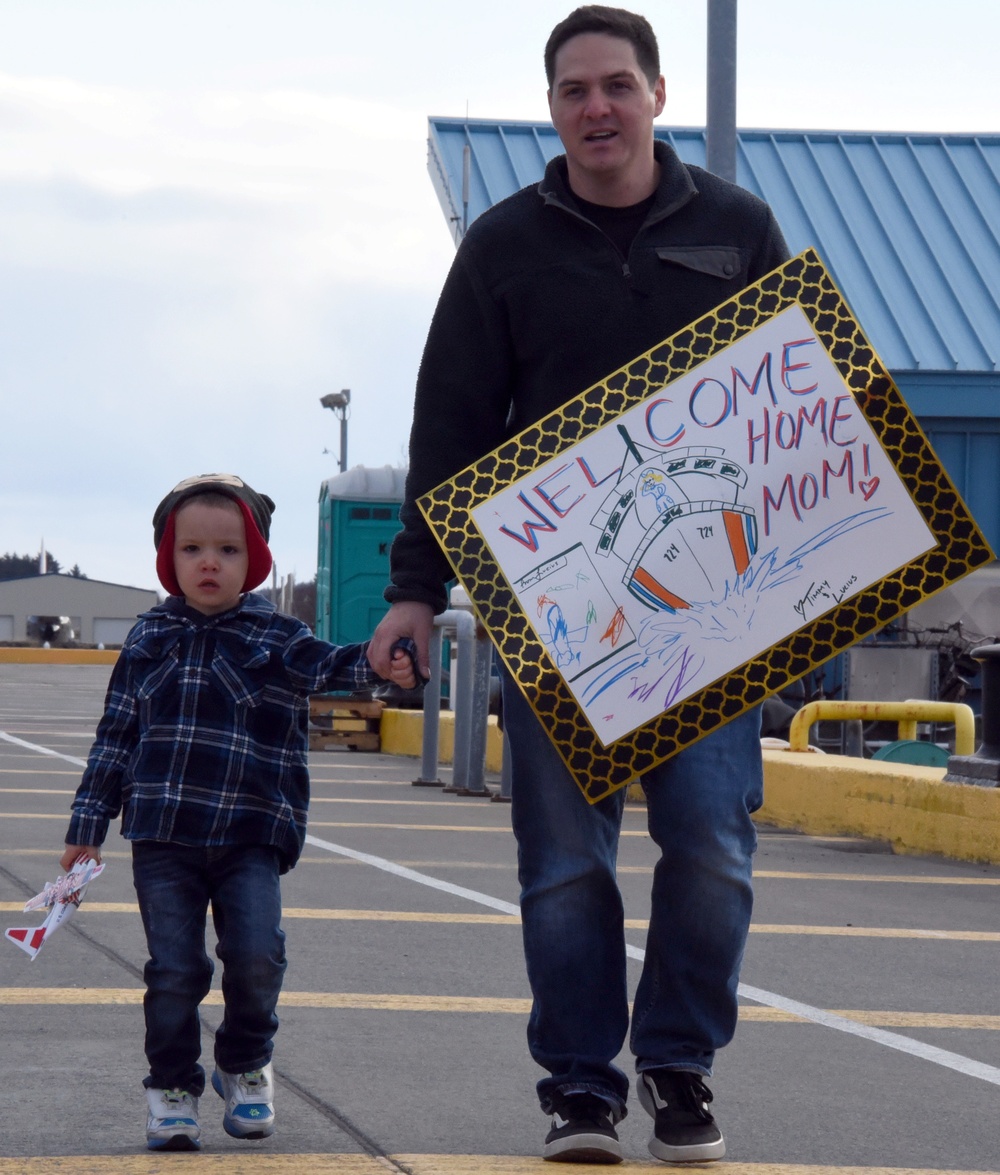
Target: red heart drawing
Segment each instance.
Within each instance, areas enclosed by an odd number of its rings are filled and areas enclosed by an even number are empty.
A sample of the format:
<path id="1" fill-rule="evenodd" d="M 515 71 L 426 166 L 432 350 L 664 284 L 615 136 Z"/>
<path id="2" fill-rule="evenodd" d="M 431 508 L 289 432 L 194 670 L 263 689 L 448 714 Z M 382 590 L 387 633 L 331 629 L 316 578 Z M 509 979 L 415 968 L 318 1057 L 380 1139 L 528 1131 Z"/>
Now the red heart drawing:
<path id="1" fill-rule="evenodd" d="M 867 481 L 859 481 L 859 487 L 866 502 L 871 498 L 878 488 L 880 483 L 878 477 L 874 477 Z"/>

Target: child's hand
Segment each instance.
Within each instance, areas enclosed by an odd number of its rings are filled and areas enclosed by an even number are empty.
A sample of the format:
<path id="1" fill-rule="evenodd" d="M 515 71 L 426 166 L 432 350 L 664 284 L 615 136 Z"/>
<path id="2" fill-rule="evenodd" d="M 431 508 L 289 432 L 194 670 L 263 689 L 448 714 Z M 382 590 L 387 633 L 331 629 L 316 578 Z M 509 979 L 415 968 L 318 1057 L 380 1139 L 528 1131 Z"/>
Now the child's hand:
<path id="1" fill-rule="evenodd" d="M 404 690 L 415 690 L 418 685 L 427 685 L 427 679 L 417 669 L 417 645 L 410 637 L 400 637 L 389 651 L 389 666 L 388 681 Z"/>
<path id="2" fill-rule="evenodd" d="M 403 690 L 416 690 L 417 675 L 414 669 L 414 661 L 408 651 L 397 645 L 392 652 L 392 658 L 389 668 L 389 678 L 392 684 L 397 685 Z"/>
<path id="3" fill-rule="evenodd" d="M 71 845 L 67 844 L 60 860 L 60 866 L 64 873 L 69 872 L 76 863 L 90 859 L 94 860 L 97 864 L 101 864 L 101 854 L 99 846 L 93 846 Z"/>

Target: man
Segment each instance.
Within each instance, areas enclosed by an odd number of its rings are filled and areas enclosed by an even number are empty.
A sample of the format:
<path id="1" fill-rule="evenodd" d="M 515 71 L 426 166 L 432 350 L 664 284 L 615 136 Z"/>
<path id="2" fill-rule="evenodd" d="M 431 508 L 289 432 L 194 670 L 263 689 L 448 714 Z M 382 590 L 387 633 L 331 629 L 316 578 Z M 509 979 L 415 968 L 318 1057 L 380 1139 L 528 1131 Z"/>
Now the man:
<path id="1" fill-rule="evenodd" d="M 666 99 L 655 36 L 646 19 L 619 9 L 591 6 L 577 9 L 554 29 L 545 50 L 549 107 L 566 154 L 548 164 L 543 180 L 493 207 L 469 226 L 441 295 L 419 371 L 402 530 L 393 545 L 389 610 L 368 651 L 377 672 L 385 673 L 390 647 L 403 635 L 414 638 L 425 675 L 432 616 L 446 606 L 444 585 L 453 573 L 414 505 L 421 495 L 788 259 L 783 238 L 767 206 L 743 190 L 682 162 L 652 131 Z M 757 841 L 750 815 L 763 802 L 758 713 L 753 710 L 670 759 L 644 777 L 650 833 L 663 852 L 653 878 L 650 927 L 631 1029 L 640 1103 L 656 1120 L 649 1150 L 665 1161 L 710 1160 L 726 1153 L 704 1080 L 736 1027 L 738 978 L 751 912 L 751 858 Z M 516 684 L 504 676 L 504 719 L 511 746 L 512 823 L 518 841 L 524 949 L 534 1000 L 527 1033 L 532 1057 L 550 1074 L 537 1084 L 542 1109 L 553 1116 L 543 1157 L 561 1161 L 616 1163 L 623 1157 L 615 1126 L 625 1115 L 629 1080 L 613 1063 L 629 1030 L 623 909 L 614 873 L 624 791 L 589 805 Z"/>

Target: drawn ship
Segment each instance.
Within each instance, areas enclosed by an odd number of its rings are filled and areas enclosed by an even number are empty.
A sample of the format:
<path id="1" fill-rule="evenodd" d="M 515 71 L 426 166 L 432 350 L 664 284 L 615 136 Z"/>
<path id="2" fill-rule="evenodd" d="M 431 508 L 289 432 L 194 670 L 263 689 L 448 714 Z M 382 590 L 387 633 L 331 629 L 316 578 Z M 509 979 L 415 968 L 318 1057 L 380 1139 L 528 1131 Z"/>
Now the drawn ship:
<path id="1" fill-rule="evenodd" d="M 746 486 L 747 472 L 718 448 L 696 447 L 645 456 L 621 428 L 633 466 L 623 471 L 614 490 L 607 496 L 591 522 L 601 533 L 595 554 L 620 560 L 624 566 L 622 579 L 631 594 L 652 610 L 675 611 L 719 599 L 728 583 L 746 571 L 757 548 L 757 524 L 753 509 L 738 502 L 739 491 Z"/>

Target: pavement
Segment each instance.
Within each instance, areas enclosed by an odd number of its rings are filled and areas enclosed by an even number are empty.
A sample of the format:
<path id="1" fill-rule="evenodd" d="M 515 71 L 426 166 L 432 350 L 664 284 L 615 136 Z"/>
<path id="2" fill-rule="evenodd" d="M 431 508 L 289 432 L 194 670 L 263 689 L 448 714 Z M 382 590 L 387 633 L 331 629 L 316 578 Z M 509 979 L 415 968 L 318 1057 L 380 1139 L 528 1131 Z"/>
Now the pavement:
<path id="1" fill-rule="evenodd" d="M 5 1081 L 0 1122 L 0 1175 L 189 1172 L 453 1175 L 585 1170 L 538 1159 L 547 1124 L 533 1096 L 538 1076 L 524 1043 L 529 1002 L 516 909 L 518 894 L 509 805 L 413 785 L 420 763 L 403 756 L 335 750 L 312 754 L 313 799 L 309 846 L 283 884 L 289 961 L 275 1052 L 278 1130 L 269 1140 L 242 1143 L 223 1134 L 221 1101 L 209 1092 L 202 1102 L 203 1151 L 159 1156 L 145 1151 L 141 995 L 145 946 L 131 883 L 128 848 L 115 831 L 106 843 L 107 870 L 91 887 L 78 914 L 32 962 L 10 942 L 0 942 L 0 1003 Z M 711 1085 L 730 1153 L 715 1169 L 736 1175 L 827 1175 L 831 1172 L 1000 1172 L 1000 866 L 892 853 L 883 838 L 808 835 L 760 824 L 754 921 L 743 970 L 741 1019 L 734 1042 L 720 1055 Z M 42 920 L 20 912 L 24 901 L 56 876 L 69 807 L 102 705 L 109 665 L 0 664 L 0 908 L 9 927 Z M 641 803 L 626 806 L 619 867 L 628 925 L 631 981 L 638 980 L 655 849 L 646 834 Z M 628 1171 L 665 1169 L 645 1151 L 651 1122 L 636 1104 L 620 1128 Z M 221 1013 L 217 983 L 203 1007 L 205 1055 Z"/>

